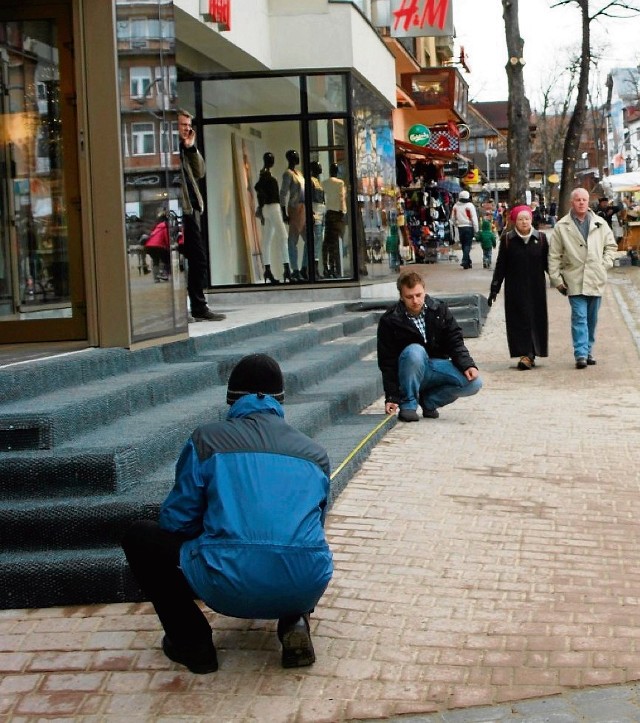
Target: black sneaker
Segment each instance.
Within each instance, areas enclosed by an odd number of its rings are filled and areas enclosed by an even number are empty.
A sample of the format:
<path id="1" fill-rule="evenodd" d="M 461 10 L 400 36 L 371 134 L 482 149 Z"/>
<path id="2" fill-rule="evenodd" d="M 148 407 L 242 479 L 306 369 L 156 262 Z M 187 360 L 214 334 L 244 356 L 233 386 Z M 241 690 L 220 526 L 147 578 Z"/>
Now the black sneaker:
<path id="1" fill-rule="evenodd" d="M 597 363 L 597 362 L 590 354 L 587 358 L 587 365 L 596 365 Z"/>
<path id="2" fill-rule="evenodd" d="M 278 636 L 282 645 L 282 667 L 287 668 L 304 667 L 312 665 L 315 661 L 315 654 L 310 634 L 310 629 L 308 619 L 308 615 L 303 615 L 295 623 L 283 624 L 280 620 L 278 623 Z"/>
<path id="3" fill-rule="evenodd" d="M 212 312 L 208 307 L 207 309 L 197 312 L 192 311 L 191 315 L 195 321 L 221 321 L 227 318 L 225 314 Z"/>
<path id="4" fill-rule="evenodd" d="M 408 409 L 401 409 L 398 416 L 399 419 L 404 422 L 419 422 L 419 417 L 416 410 Z"/>
<path id="5" fill-rule="evenodd" d="M 439 418 L 439 411 L 436 409 L 428 409 L 423 407 L 422 410 L 422 414 L 423 418 L 426 418 L 435 419 Z"/>
<path id="6" fill-rule="evenodd" d="M 575 365 L 576 369 L 583 369 L 587 367 L 588 363 L 588 362 L 587 358 L 583 357 L 578 357 L 576 360 Z"/>
<path id="7" fill-rule="evenodd" d="M 165 635 L 162 641 L 162 648 L 164 653 L 169 659 L 186 667 L 194 674 L 206 674 L 216 672 L 218 669 L 217 655 L 215 647 L 212 642 L 210 647 L 205 645 L 198 649 L 194 648 L 188 653 L 183 652 L 176 649 L 168 637 Z"/>

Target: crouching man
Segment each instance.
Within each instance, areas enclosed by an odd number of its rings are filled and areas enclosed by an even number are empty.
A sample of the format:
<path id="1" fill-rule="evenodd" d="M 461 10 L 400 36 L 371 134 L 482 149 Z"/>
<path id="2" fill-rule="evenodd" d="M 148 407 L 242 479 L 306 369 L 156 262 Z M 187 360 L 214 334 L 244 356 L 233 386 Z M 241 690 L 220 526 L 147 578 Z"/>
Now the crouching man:
<path id="1" fill-rule="evenodd" d="M 333 573 L 332 558 L 323 530 L 329 489 L 329 460 L 326 450 L 285 422 L 282 404 L 284 399 L 283 378 L 278 362 L 266 355 L 256 353 L 245 357 L 234 367 L 228 382 L 227 403 L 231 405 L 225 421 L 205 424 L 194 431 L 177 461 L 174 486 L 161 508 L 158 522 L 145 520 L 134 523 L 121 543 L 133 574 L 156 611 L 165 632 L 162 644 L 164 655 L 195 673 L 212 673 L 219 668 L 210 625 L 194 598 L 199 599 L 221 615 L 251 619 L 278 619 L 277 633 L 282 646 L 282 666 L 288 668 L 307 666 L 316 661 L 310 634 L 309 615 L 326 589 Z"/>
<path id="2" fill-rule="evenodd" d="M 439 409 L 461 397 L 475 395 L 483 387 L 478 370 L 464 343 L 462 331 L 445 303 L 426 296 L 424 279 L 417 272 L 405 271 L 398 276 L 397 285 L 401 299 L 385 312 L 379 322 L 377 336 L 378 364 L 382 374 L 385 397 L 385 413 L 394 414 L 399 409 L 399 420 L 406 422 L 419 422 L 417 407 L 421 406 L 423 418 L 439 418 Z"/>

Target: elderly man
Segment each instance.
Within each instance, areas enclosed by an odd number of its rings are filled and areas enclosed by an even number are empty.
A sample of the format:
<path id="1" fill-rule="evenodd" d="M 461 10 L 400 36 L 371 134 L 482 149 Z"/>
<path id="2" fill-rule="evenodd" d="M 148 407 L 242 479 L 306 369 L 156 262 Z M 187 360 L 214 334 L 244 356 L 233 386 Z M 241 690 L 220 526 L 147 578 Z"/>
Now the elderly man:
<path id="1" fill-rule="evenodd" d="M 460 397 L 476 394 L 482 386 L 478 370 L 464 343 L 462 331 L 445 303 L 426 296 L 424 280 L 417 272 L 405 271 L 398 277 L 397 286 L 401 299 L 383 314 L 379 322 L 377 336 L 378 364 L 382 374 L 385 397 L 385 410 L 388 415 L 399 411 L 399 420 L 406 422 L 418 422 L 417 406 L 421 405 L 423 418 L 439 418 L 438 408 L 451 403 Z"/>
<path id="2" fill-rule="evenodd" d="M 551 283 L 562 295 L 568 295 L 571 308 L 571 329 L 576 369 L 582 369 L 597 363 L 592 354 L 601 299 L 607 280 L 607 270 L 612 267 L 617 247 L 612 231 L 607 222 L 597 216 L 589 208 L 589 194 L 583 187 L 572 190 L 570 212 L 557 222 L 551 234 L 548 262 L 548 271 Z"/>
<path id="3" fill-rule="evenodd" d="M 194 431 L 177 461 L 174 486 L 161 508 L 158 522 L 144 519 L 133 524 L 121 543 L 133 574 L 156 611 L 166 633 L 161 644 L 167 657 L 200 675 L 217 671 L 218 662 L 209 622 L 193 598 L 199 598 L 219 614 L 241 618 L 278 619 L 277 634 L 282 646 L 282 666 L 286 668 L 309 666 L 316 660 L 310 634 L 309 617 L 332 577 L 332 558 L 323 529 L 329 490 L 329 459 L 325 449 L 286 423 L 281 404 L 284 400 L 283 377 L 277 362 L 265 354 L 253 354 L 241 359 L 230 374 L 226 402 L 231 405 L 225 421 L 205 424 Z"/>

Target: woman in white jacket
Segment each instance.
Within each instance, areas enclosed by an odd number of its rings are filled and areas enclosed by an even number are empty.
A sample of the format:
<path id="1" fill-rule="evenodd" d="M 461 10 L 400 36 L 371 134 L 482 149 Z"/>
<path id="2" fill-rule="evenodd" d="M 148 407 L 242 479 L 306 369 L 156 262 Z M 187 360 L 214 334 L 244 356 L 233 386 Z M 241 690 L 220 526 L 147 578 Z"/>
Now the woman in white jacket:
<path id="1" fill-rule="evenodd" d="M 479 227 L 477 213 L 475 207 L 470 200 L 470 195 L 468 191 L 464 190 L 460 192 L 458 200 L 454 205 L 451 212 L 451 221 L 462 249 L 462 259 L 461 266 L 465 269 L 470 269 L 472 266 L 470 255 L 470 251 L 474 236 L 478 231 Z"/>

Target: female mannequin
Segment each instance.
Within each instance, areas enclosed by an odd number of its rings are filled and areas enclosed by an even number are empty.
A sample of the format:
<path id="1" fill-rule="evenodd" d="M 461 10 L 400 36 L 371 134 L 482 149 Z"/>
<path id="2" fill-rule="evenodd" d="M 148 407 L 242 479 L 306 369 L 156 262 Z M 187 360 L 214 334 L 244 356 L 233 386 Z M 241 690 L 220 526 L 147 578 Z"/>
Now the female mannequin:
<path id="1" fill-rule="evenodd" d="M 296 167 L 300 162 L 298 152 L 291 149 L 286 152 L 285 156 L 288 162 L 288 167 L 283 174 L 280 196 L 280 204 L 282 208 L 282 215 L 284 222 L 289 224 L 288 241 L 288 256 L 292 271 L 292 279 L 296 281 L 306 280 L 306 276 L 301 276 L 298 266 L 298 238 L 302 235 L 304 241 L 305 224 L 306 226 L 304 199 L 304 178 L 302 174 Z"/>
<path id="2" fill-rule="evenodd" d="M 291 274 L 288 261 L 287 239 L 287 232 L 280 211 L 278 181 L 272 176 L 271 169 L 275 162 L 274 155 L 267 151 L 263 156 L 264 167 L 260 172 L 259 180 L 254 187 L 257 193 L 259 218 L 264 226 L 263 243 L 264 281 L 276 284 L 281 282 L 273 276 L 271 269 L 271 244 L 274 237 L 280 245 L 284 266 L 284 281 L 291 281 Z"/>
<path id="3" fill-rule="evenodd" d="M 326 207 L 324 190 L 320 180 L 323 170 L 321 164 L 317 161 L 312 161 L 310 164 L 312 188 L 313 234 L 313 250 L 315 266 L 316 279 L 319 278 L 318 259 L 318 254 L 322 248 L 323 238 L 324 218 Z M 303 257 L 302 268 L 306 269 L 307 254 L 306 245 Z"/>

